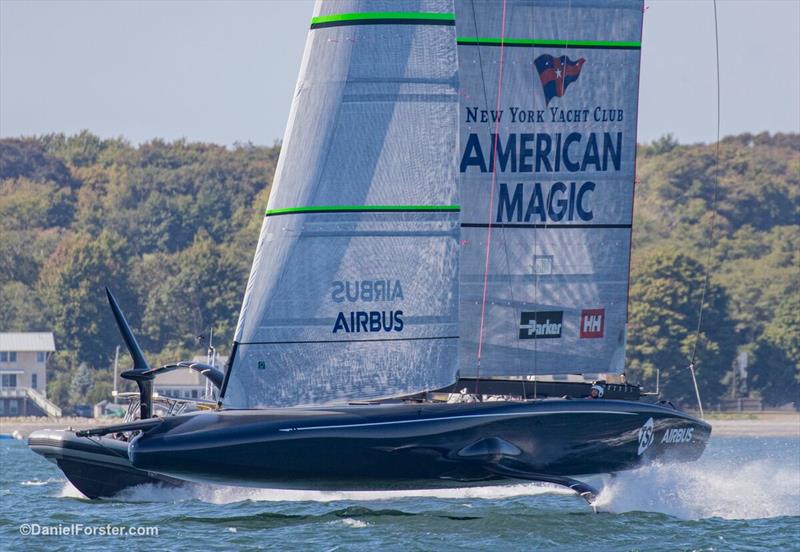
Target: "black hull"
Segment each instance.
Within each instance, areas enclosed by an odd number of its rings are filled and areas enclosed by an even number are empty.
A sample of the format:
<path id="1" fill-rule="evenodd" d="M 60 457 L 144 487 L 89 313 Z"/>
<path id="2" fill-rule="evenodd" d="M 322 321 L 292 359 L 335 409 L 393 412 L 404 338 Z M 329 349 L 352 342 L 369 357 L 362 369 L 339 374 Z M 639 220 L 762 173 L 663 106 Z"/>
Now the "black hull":
<path id="1" fill-rule="evenodd" d="M 134 468 L 128 459 L 126 442 L 104 437 L 92 438 L 77 437 L 73 432 L 58 430 L 40 430 L 32 433 L 28 441 L 29 447 L 35 452 L 58 465 L 68 479 L 82 494 L 91 499 L 112 497 L 123 490 L 144 484 L 157 484 L 171 486 L 179 486 L 185 482 L 164 476 L 150 473 Z"/>
<path id="2" fill-rule="evenodd" d="M 700 458 L 711 432 L 709 424 L 670 408 L 633 401 L 565 399 L 557 400 L 447 404 L 399 404 L 209 412 L 170 418 L 139 436 L 129 445 L 129 455 L 135 468 L 197 482 L 278 488 L 357 490 L 437 488 L 505 483 L 512 479 L 542 479 L 623 471 L 653 460 L 688 461 Z"/>

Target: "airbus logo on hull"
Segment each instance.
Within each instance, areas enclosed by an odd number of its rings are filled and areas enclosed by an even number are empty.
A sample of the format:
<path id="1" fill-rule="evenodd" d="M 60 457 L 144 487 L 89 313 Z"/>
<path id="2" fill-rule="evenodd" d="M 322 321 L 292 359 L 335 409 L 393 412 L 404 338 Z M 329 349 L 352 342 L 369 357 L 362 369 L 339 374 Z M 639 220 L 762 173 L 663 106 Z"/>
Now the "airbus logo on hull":
<path id="1" fill-rule="evenodd" d="M 667 430 L 661 440 L 661 444 L 682 443 L 691 442 L 694 428 L 691 427 L 687 428 L 675 428 Z"/>

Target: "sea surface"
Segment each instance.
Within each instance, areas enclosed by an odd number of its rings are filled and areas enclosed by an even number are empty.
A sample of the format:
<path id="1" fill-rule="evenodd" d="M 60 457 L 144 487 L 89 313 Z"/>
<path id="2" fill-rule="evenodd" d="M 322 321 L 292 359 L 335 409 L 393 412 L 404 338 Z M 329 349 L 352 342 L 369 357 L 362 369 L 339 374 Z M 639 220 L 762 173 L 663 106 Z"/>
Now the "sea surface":
<path id="1" fill-rule="evenodd" d="M 266 490 L 198 486 L 187 489 L 166 489 L 153 486 L 137 487 L 112 500 L 89 501 L 67 482 L 57 467 L 29 451 L 23 441 L 0 441 L 0 550 L 243 550 L 362 551 L 419 550 L 588 550 L 800 550 L 800 438 L 712 438 L 703 459 L 693 464 L 654 466 L 589 481 L 602 486 L 597 515 L 582 500 L 570 492 L 553 487 L 529 484 L 462 490 L 377 493 L 356 493 Z M 100 534 L 132 527 L 137 531 L 159 531 L 157 536 Z M 76 531 L 76 535 L 43 535 L 45 531 Z M 27 531 L 37 526 L 40 534 L 22 535 Z"/>

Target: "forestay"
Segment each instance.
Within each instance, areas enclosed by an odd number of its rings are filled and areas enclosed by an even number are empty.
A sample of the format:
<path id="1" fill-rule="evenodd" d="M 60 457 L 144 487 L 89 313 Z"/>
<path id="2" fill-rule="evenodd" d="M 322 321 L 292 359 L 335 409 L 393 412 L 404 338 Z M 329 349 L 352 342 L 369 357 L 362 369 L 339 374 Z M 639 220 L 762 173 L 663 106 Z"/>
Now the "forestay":
<path id="1" fill-rule="evenodd" d="M 458 119 L 456 42 L 452 1 L 354 1 L 317 2 L 280 157 L 236 331 L 233 358 L 222 393 L 224 406 L 239 408 L 317 404 L 386 397 L 442 387 L 456 378 L 458 323 L 458 266 L 457 135 Z"/>
<path id="2" fill-rule="evenodd" d="M 642 6 L 641 0 L 456 0 L 460 91 L 459 126 L 460 203 L 462 208 L 460 355 L 461 375 L 475 376 L 586 373 L 619 373 L 623 371 L 634 178 Z"/>

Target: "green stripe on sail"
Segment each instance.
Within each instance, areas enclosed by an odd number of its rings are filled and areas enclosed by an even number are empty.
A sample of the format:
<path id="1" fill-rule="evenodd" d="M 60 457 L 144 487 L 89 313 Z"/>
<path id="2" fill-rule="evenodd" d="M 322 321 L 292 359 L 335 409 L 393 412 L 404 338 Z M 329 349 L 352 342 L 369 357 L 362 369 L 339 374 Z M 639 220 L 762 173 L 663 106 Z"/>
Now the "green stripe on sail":
<path id="1" fill-rule="evenodd" d="M 354 206 L 314 206 L 274 209 L 268 209 L 265 214 L 268 216 L 299 213 L 325 213 L 348 212 L 460 212 L 460 206 L 456 205 L 434 206 L 436 205 L 400 205 L 396 206 L 390 205 L 375 206 L 365 205 L 356 205 Z"/>
<path id="2" fill-rule="evenodd" d="M 340 22 L 353 21 L 384 20 L 420 20 L 443 21 L 456 21 L 453 13 L 413 12 L 362 12 L 360 13 L 347 13 L 313 17 L 311 21 L 311 25 Z"/>
<path id="3" fill-rule="evenodd" d="M 512 46 L 528 46 L 590 48 L 603 48 L 636 49 L 641 48 L 641 42 L 611 41 L 596 41 L 576 40 L 576 41 L 557 39 L 528 39 L 506 38 L 474 37 L 457 37 L 457 43 L 467 45 L 484 45 L 497 46 L 501 45 Z"/>

